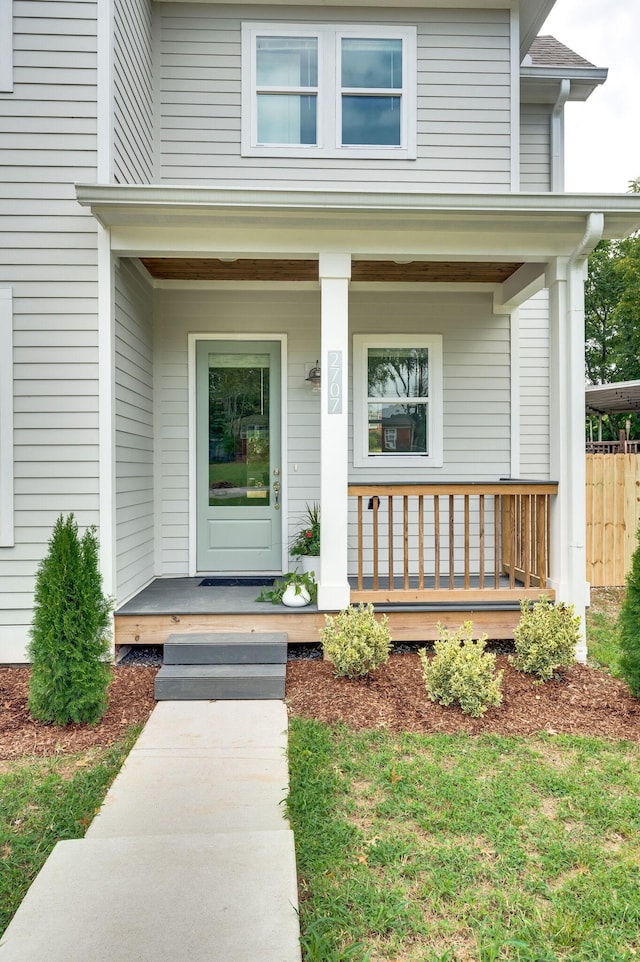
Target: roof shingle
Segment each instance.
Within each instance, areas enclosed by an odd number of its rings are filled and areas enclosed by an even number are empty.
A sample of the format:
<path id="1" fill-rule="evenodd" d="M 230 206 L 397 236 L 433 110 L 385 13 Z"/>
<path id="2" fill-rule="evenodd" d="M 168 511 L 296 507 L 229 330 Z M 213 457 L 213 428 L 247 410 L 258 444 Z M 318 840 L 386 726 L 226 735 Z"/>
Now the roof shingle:
<path id="1" fill-rule="evenodd" d="M 539 36 L 534 41 L 529 51 L 532 66 L 592 67 L 596 66 L 551 36 Z"/>

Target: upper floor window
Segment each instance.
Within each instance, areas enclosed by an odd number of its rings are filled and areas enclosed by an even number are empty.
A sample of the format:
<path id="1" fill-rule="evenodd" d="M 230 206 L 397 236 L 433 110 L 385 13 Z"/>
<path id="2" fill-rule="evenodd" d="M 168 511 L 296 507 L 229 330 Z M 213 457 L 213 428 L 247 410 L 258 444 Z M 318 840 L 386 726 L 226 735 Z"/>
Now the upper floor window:
<path id="1" fill-rule="evenodd" d="M 242 108 L 243 154 L 263 156 L 366 157 L 397 157 L 407 160 L 416 156 L 416 29 L 373 26 L 347 29 L 333 25 L 301 25 L 243 24 Z"/>

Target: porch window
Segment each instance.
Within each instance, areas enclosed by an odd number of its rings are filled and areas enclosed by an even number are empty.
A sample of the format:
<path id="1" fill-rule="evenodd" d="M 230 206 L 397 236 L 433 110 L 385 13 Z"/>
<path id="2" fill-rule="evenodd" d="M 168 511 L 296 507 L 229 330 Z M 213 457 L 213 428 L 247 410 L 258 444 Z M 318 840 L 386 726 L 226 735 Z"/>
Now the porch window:
<path id="1" fill-rule="evenodd" d="M 357 334 L 354 338 L 353 384 L 354 410 L 354 465 L 359 466 L 380 466 L 429 467 L 442 465 L 442 340 L 440 336 L 419 337 L 411 335 L 372 337 Z"/>
<path id="2" fill-rule="evenodd" d="M 242 155 L 312 157 L 414 158 L 416 149 L 416 31 L 414 27 L 381 27 L 377 25 L 345 29 L 338 25 L 243 24 L 242 103 Z"/>

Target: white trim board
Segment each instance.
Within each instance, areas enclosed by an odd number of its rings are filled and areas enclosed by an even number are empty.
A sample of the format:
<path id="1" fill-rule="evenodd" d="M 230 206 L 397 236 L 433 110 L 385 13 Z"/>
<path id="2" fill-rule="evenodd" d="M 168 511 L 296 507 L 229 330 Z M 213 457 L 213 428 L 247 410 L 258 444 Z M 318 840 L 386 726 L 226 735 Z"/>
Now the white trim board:
<path id="1" fill-rule="evenodd" d="M 10 547 L 14 545 L 14 522 L 13 518 L 14 496 L 14 449 L 13 438 L 14 422 L 13 399 L 13 302 L 11 289 L 0 289 L 0 547 Z"/>
<path id="2" fill-rule="evenodd" d="M 13 93 L 13 0 L 0 0 L 0 93 Z"/>

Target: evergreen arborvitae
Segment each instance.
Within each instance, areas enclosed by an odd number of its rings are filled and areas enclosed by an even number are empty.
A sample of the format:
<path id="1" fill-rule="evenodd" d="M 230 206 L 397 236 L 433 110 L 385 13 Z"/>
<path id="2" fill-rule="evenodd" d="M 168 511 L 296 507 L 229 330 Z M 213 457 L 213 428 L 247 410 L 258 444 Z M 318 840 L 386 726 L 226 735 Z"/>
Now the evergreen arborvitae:
<path id="1" fill-rule="evenodd" d="M 619 618 L 621 656 L 619 660 L 619 666 L 622 676 L 627 683 L 633 695 L 640 698 L 640 527 L 636 536 L 637 544 L 632 560 L 632 566 L 626 580 L 626 591 Z"/>
<path id="2" fill-rule="evenodd" d="M 37 572 L 34 613 L 28 650 L 32 668 L 28 706 L 33 718 L 62 725 L 72 722 L 96 723 L 107 708 L 107 692 L 110 676 L 108 632 L 110 625 L 111 600 L 104 596 L 98 562 L 98 542 L 94 528 L 88 528 L 81 539 L 72 513 L 65 520 L 61 514 L 54 527 L 48 551 Z"/>

